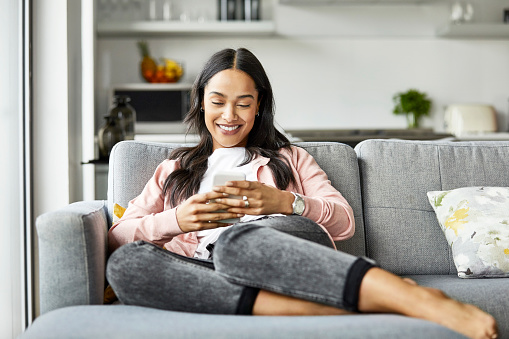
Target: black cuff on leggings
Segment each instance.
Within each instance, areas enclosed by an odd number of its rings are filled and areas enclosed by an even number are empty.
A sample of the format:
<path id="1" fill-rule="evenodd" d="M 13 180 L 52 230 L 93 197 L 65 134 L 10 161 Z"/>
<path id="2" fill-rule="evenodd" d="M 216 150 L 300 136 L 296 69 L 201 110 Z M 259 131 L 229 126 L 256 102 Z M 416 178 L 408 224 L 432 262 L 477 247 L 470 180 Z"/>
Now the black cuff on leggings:
<path id="1" fill-rule="evenodd" d="M 259 292 L 259 288 L 245 287 L 241 294 L 237 308 L 236 313 L 236 314 L 241 315 L 252 315 L 253 306 Z"/>
<path id="2" fill-rule="evenodd" d="M 344 292 L 343 301 L 344 299 L 344 306 L 346 310 L 351 311 L 358 312 L 358 305 L 360 286 L 363 279 L 367 271 L 376 266 L 362 258 L 358 258 L 352 265 L 349 270 L 347 276 Z"/>

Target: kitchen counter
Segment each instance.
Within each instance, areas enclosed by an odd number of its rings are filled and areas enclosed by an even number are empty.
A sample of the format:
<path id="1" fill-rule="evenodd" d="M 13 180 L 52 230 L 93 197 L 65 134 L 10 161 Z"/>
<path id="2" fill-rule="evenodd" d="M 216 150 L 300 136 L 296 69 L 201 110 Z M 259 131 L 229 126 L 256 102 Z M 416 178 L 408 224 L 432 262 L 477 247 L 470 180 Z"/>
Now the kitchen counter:
<path id="1" fill-rule="evenodd" d="M 435 140 L 449 138 L 454 139 L 453 135 L 446 133 L 437 133 L 430 129 L 335 129 L 333 130 L 286 130 L 286 132 L 294 138 L 304 141 L 329 141 L 345 143 L 353 147 L 361 141 L 369 139 L 392 139 L 417 140 Z"/>

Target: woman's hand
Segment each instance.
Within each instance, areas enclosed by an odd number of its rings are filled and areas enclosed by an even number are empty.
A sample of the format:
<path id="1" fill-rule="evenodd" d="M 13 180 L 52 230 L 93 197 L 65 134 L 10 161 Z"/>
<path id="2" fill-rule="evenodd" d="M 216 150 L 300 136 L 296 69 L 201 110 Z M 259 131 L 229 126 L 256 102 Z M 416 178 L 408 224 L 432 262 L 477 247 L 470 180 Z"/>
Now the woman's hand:
<path id="1" fill-rule="evenodd" d="M 248 208 L 245 200 L 240 200 L 223 197 L 215 201 L 231 206 L 227 210 L 228 212 L 239 213 L 254 215 L 266 215 L 278 213 L 289 215 L 293 213 L 292 203 L 295 197 L 291 192 L 285 191 L 254 181 L 231 181 L 226 183 L 226 186 L 217 186 L 213 188 L 213 192 L 224 193 L 246 197 L 248 202 Z"/>
<path id="2" fill-rule="evenodd" d="M 219 220 L 242 217 L 244 214 L 237 212 L 218 212 L 216 211 L 228 209 L 230 206 L 223 203 L 217 202 L 217 198 L 223 198 L 226 196 L 222 193 L 216 192 L 210 192 L 202 194 L 196 194 L 190 197 L 177 208 L 176 215 L 179 226 L 184 233 L 216 228 L 230 225 L 230 224 L 218 222 Z"/>

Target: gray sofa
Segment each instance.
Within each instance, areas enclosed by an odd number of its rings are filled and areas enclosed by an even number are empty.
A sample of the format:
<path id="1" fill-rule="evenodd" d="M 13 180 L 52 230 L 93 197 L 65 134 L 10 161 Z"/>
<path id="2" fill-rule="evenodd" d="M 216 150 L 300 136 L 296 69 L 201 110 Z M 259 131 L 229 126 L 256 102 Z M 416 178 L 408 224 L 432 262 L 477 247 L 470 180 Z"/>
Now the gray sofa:
<path id="1" fill-rule="evenodd" d="M 102 305 L 105 277 L 107 227 L 111 224 L 111 210 L 114 202 L 123 206 L 140 192 L 156 167 L 176 145 L 130 141 L 117 144 L 111 155 L 110 161 L 108 201 L 79 202 L 37 218 L 40 266 L 40 315 L 21 337 L 26 338 L 299 338 L 463 338 L 459 334 L 429 322 L 396 315 L 363 315 L 308 317 L 264 317 L 213 315 L 173 312 L 126 305 Z M 328 175 L 333 184 L 351 204 L 355 213 L 356 233 L 352 239 L 337 243 L 338 249 L 357 255 L 373 258 L 382 267 L 397 274 L 410 277 L 423 285 L 435 287 L 462 301 L 475 304 L 493 315 L 498 321 L 502 338 L 509 338 L 509 279 L 461 279 L 457 277 L 450 250 L 426 196 L 426 192 L 468 186 L 509 186 L 509 142 L 461 143 L 388 140 L 367 140 L 354 148 L 336 143 L 304 143 L 298 144 L 310 152 Z"/>

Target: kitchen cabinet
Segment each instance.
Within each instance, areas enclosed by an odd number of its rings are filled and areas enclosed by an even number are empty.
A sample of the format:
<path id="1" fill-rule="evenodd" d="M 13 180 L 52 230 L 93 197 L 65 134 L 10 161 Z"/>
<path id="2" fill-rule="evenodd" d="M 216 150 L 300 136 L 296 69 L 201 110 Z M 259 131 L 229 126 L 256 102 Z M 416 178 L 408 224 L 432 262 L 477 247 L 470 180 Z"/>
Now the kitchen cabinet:
<path id="1" fill-rule="evenodd" d="M 470 23 L 466 24 L 451 24 L 445 25 L 437 29 L 436 35 L 441 38 L 460 39 L 509 39 L 509 24 L 499 23 Z"/>
<path id="2" fill-rule="evenodd" d="M 145 36 L 221 36 L 265 36 L 274 34 L 275 30 L 275 23 L 272 21 L 219 21 L 197 22 L 159 21 L 137 21 L 133 22 L 110 22 L 98 23 L 97 28 L 97 37 Z"/>

